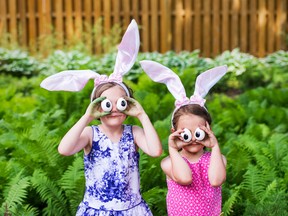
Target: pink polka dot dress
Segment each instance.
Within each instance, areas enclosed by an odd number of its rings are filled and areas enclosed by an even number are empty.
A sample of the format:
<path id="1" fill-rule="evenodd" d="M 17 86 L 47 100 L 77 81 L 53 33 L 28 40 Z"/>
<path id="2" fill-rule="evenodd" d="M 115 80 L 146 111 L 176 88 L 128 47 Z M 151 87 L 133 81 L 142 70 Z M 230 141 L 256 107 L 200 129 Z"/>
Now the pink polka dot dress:
<path id="1" fill-rule="evenodd" d="M 200 158 L 198 162 L 194 163 L 189 162 L 188 160 L 184 158 L 188 164 L 192 172 L 193 178 L 193 182 L 189 185 L 181 185 L 169 179 L 167 181 L 168 190 L 167 197 L 167 208 L 169 216 L 219 216 L 221 213 L 221 204 L 222 200 L 221 191 L 221 186 L 217 187 L 212 187 L 209 182 L 208 175 L 208 169 L 210 161 L 211 153 L 206 151 Z"/>

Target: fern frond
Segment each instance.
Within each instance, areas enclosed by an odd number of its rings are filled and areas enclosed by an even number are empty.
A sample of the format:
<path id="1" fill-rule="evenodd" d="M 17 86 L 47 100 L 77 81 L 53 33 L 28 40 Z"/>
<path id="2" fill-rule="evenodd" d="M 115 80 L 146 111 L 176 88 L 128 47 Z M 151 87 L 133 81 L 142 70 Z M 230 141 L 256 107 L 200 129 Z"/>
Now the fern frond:
<path id="1" fill-rule="evenodd" d="M 70 205 L 70 211 L 74 213 L 77 209 L 77 207 L 81 201 L 83 197 L 85 186 L 85 181 L 83 167 L 83 158 L 81 157 L 76 157 L 72 165 L 70 165 L 59 181 L 58 180 L 59 184 L 65 193 Z"/>
<path id="2" fill-rule="evenodd" d="M 167 190 L 168 189 L 164 188 L 155 187 L 143 193 L 142 194 L 143 198 L 147 203 L 151 209 L 151 210 L 153 213 L 153 215 L 167 215 L 166 208 L 166 199 L 165 199 L 167 192 Z"/>
<path id="3" fill-rule="evenodd" d="M 64 197 L 64 193 L 59 186 L 55 184 L 52 180 L 48 178 L 44 172 L 40 170 L 35 170 L 31 179 L 32 184 L 36 189 L 41 198 L 41 200 L 47 203 L 47 207 L 44 210 L 45 215 L 71 215 L 71 214 L 68 207 L 66 198 Z"/>
<path id="4" fill-rule="evenodd" d="M 288 136 L 287 132 L 286 134 L 274 133 L 268 141 L 268 143 L 271 154 L 273 161 L 279 162 L 287 155 L 288 149 Z"/>
<path id="5" fill-rule="evenodd" d="M 10 211 L 11 211 L 17 207 L 17 205 L 22 205 L 24 202 L 28 192 L 27 191 L 28 186 L 29 188 L 30 182 L 30 177 L 23 177 L 22 172 L 21 172 L 11 180 L 8 185 L 4 190 L 4 194 L 7 194 L 1 208 L 4 209 L 7 207 L 9 212 Z"/>
<path id="6" fill-rule="evenodd" d="M 160 163 L 163 157 L 152 158 L 140 151 L 140 160 L 139 164 L 141 181 L 141 191 L 145 192 L 146 191 L 156 186 L 158 186 L 161 188 L 166 187 L 166 180 L 165 175 L 160 166 Z M 153 176 L 153 178 L 150 177 Z"/>
<path id="7" fill-rule="evenodd" d="M 271 182 L 266 188 L 265 192 L 264 192 L 262 197 L 261 198 L 260 203 L 263 204 L 264 200 L 276 191 L 278 186 L 277 181 L 278 180 L 275 180 Z"/>
<path id="8" fill-rule="evenodd" d="M 21 216 L 35 216 L 39 215 L 39 210 L 36 208 L 29 205 L 18 205 L 15 209 L 11 209 L 8 213 L 7 211 L 5 215 L 4 213 L 5 216 L 7 214 L 7 216 L 10 214 L 14 216 L 14 215 Z"/>
<path id="9" fill-rule="evenodd" d="M 249 192 L 252 196 L 258 200 L 263 194 L 265 192 L 267 184 L 268 184 L 271 179 L 271 175 L 264 173 L 255 166 L 251 165 L 249 165 L 247 170 L 243 177 L 244 179 L 241 185 L 245 190 L 249 191 Z"/>
<path id="10" fill-rule="evenodd" d="M 230 192 L 230 196 L 225 202 L 223 205 L 222 210 L 225 216 L 226 215 L 231 215 L 229 214 L 233 213 L 233 208 L 235 204 L 238 200 L 239 198 L 240 200 L 240 190 L 241 186 L 240 188 L 239 186 L 234 189 L 236 190 L 231 190 Z"/>

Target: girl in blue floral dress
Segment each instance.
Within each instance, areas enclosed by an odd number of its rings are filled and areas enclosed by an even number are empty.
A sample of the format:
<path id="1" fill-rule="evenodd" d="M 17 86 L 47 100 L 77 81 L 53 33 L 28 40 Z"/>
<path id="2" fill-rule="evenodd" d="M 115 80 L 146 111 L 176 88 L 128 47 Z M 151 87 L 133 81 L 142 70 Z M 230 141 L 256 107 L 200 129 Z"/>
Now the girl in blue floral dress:
<path id="1" fill-rule="evenodd" d="M 86 184 L 86 188 L 84 197 L 78 208 L 76 215 L 103 216 L 150 216 L 152 214 L 148 206 L 142 197 L 140 191 L 139 164 L 139 148 L 145 153 L 153 157 L 157 157 L 161 155 L 162 151 L 162 146 L 159 138 L 148 116 L 142 107 L 133 97 L 131 89 L 122 81 L 122 76 L 130 70 L 134 63 L 139 49 L 139 34 L 136 22 L 133 20 L 129 26 L 119 46 L 114 71 L 108 78 L 106 75 L 100 75 L 90 70 L 66 71 L 53 75 L 45 79 L 41 84 L 42 87 L 49 90 L 55 90 L 78 91 L 83 88 L 89 79 L 94 78 L 94 87 L 91 97 L 91 102 L 85 113 L 71 129 L 66 134 L 62 139 L 57 150 L 63 155 L 72 155 L 84 149 L 84 165 Z M 142 127 L 123 124 L 127 116 L 137 117 L 142 125 Z M 95 119 L 99 119 L 102 123 L 98 125 L 87 126 Z"/>

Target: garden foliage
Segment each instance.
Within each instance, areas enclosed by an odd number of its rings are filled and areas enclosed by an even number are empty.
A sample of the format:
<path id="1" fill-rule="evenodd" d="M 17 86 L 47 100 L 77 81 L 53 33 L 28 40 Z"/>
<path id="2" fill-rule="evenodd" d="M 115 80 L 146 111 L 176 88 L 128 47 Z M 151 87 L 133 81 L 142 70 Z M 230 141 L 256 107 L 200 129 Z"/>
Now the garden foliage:
<path id="1" fill-rule="evenodd" d="M 177 53 L 169 52 L 164 54 L 154 53 L 140 53 L 136 63 L 129 74 L 125 77 L 125 81 L 132 87 L 135 95 L 149 115 L 163 143 L 164 153 L 160 158 L 150 158 L 141 152 L 140 162 L 141 186 L 142 194 L 156 216 L 166 215 L 165 197 L 167 192 L 165 177 L 160 167 L 160 160 L 167 155 L 167 139 L 170 132 L 170 120 L 174 105 L 174 99 L 163 84 L 153 83 L 141 69 L 139 61 L 143 59 L 155 60 L 169 67 L 180 76 L 188 95 L 192 95 L 196 76 L 207 69 L 227 63 L 229 72 L 209 91 L 206 104 L 213 118 L 212 127 L 219 141 L 223 153 L 227 159 L 227 179 L 223 186 L 223 215 L 288 215 L 288 107 L 288 52 L 279 51 L 261 59 L 236 50 L 225 52 L 212 59 L 200 57 L 198 51 Z M 61 138 L 86 110 L 93 85 L 92 81 L 80 92 L 50 92 L 40 88 L 39 84 L 46 76 L 68 69 L 91 69 L 100 73 L 111 74 L 114 64 L 116 54 L 107 54 L 103 56 L 92 56 L 76 51 L 69 52 L 57 51 L 44 59 L 37 59 L 22 51 L 0 49 L 0 146 L 0 215 L 74 215 L 84 193 L 83 152 L 67 157 L 59 155 L 57 147 Z M 139 124 L 136 119 L 128 118 L 126 123 Z"/>

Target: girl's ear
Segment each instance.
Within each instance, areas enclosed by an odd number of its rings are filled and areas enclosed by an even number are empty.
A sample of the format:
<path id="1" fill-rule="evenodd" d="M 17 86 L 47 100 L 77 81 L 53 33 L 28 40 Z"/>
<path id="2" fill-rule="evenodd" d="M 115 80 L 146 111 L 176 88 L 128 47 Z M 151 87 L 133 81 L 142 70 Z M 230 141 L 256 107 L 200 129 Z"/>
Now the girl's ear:
<path id="1" fill-rule="evenodd" d="M 175 132 L 175 129 L 173 128 L 171 128 L 171 133 Z"/>

